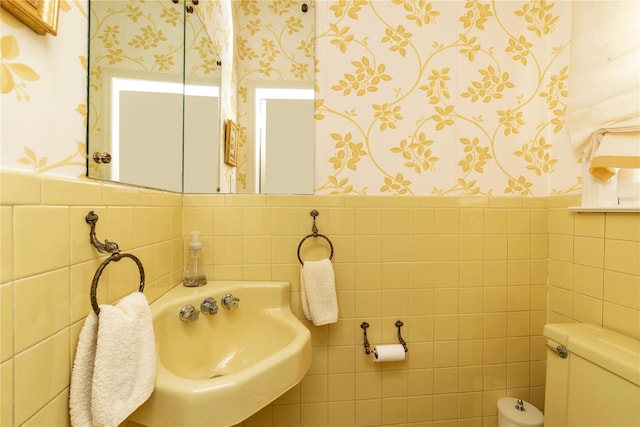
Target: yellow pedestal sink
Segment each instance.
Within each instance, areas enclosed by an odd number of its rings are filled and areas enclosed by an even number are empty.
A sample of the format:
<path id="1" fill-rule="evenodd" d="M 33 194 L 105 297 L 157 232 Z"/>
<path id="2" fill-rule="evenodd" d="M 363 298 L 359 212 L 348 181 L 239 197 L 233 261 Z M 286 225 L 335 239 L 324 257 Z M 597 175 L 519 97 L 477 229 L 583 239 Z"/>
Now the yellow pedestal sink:
<path id="1" fill-rule="evenodd" d="M 130 420 L 146 426 L 199 426 L 218 427 L 231 426 L 244 420 L 277 398 L 302 380 L 311 363 L 310 331 L 292 314 L 290 307 L 290 285 L 286 282 L 232 282 L 214 281 L 197 288 L 176 287 L 151 304 L 157 355 L 157 374 L 155 388 L 149 399 L 130 416 Z M 214 297 L 219 308 L 216 315 L 199 314 L 197 319 L 187 323 L 179 318 L 181 307 L 192 305 L 199 311 L 203 299 Z M 237 308 L 229 310 L 222 307 L 221 298 L 229 293 L 240 299 Z"/>

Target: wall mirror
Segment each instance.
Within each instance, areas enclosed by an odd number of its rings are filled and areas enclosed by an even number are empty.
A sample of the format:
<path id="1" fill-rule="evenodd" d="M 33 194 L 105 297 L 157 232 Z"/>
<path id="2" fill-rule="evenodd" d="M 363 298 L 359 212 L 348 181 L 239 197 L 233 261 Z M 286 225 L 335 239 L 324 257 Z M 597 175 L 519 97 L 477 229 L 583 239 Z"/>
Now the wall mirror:
<path id="1" fill-rule="evenodd" d="M 311 0 L 294 0 L 287 2 L 271 0 L 237 5 L 234 33 L 237 44 L 237 121 L 244 134 L 244 139 L 237 171 L 236 192 L 241 193 L 284 194 L 312 194 L 314 189 L 314 114 L 315 2 Z"/>
<path id="2" fill-rule="evenodd" d="M 218 55 L 195 12 L 182 2 L 163 0 L 144 1 L 101 0 L 89 2 L 89 61 L 87 140 L 88 159 L 87 174 L 91 177 L 176 192 L 215 192 L 218 186 L 218 161 L 220 142 L 220 64 Z"/>

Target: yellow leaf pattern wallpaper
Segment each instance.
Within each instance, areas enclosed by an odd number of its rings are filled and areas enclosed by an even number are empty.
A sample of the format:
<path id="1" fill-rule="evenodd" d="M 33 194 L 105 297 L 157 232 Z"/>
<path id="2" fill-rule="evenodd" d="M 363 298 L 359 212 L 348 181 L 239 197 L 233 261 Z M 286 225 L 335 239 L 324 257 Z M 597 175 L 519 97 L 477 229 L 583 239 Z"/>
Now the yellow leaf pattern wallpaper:
<path id="1" fill-rule="evenodd" d="M 317 162 L 316 193 L 336 194 L 507 195 L 525 196 L 569 193 L 579 188 L 577 163 L 568 146 L 563 120 L 567 96 L 568 58 L 570 27 L 570 2 L 522 1 L 443 1 L 426 2 L 393 0 L 319 2 L 316 34 L 318 94 L 316 98 L 317 138 L 321 161 Z"/>
<path id="2" fill-rule="evenodd" d="M 238 65 L 223 61 L 223 89 L 223 117 L 243 121 L 243 84 L 250 75 L 273 77 L 279 69 L 287 79 L 315 79 L 316 143 L 315 177 L 317 194 L 538 196 L 577 193 L 580 187 L 578 155 L 572 151 L 564 125 L 571 23 L 571 2 L 525 1 L 422 1 L 400 0 L 379 1 L 349 0 L 309 2 L 315 8 L 315 33 L 311 35 L 298 9 L 300 1 L 286 0 L 204 2 L 203 15 L 225 58 L 235 47 Z M 87 2 L 61 0 L 58 37 L 39 37 L 3 11 L 1 53 L 3 119 L 14 120 L 14 126 L 2 130 L 3 138 L 23 143 L 2 146 L 2 167 L 76 177 L 85 174 L 86 66 Z M 297 37 L 295 58 L 286 67 L 270 59 L 282 47 L 269 39 L 250 38 L 251 27 L 267 27 L 281 44 L 289 35 Z M 112 59 L 117 61 L 119 49 L 164 43 L 168 29 L 139 24 L 147 29 L 133 45 L 121 38 L 122 46 L 113 46 Z M 225 27 L 218 35 L 216 12 L 230 13 L 233 8 L 238 31 Z M 64 81 L 51 81 L 48 69 L 65 68 Z M 156 68 L 171 66 L 167 57 L 154 64 Z M 242 182 L 242 166 L 238 171 L 238 187 Z M 240 61 L 255 54 L 251 63 Z M 227 46 L 233 36 L 236 47 Z M 228 181 L 235 172 L 226 170 Z M 131 8 L 146 2 L 134 1 Z M 314 44 L 315 57 L 309 56 Z M 33 118 L 34 110 L 43 114 Z"/>

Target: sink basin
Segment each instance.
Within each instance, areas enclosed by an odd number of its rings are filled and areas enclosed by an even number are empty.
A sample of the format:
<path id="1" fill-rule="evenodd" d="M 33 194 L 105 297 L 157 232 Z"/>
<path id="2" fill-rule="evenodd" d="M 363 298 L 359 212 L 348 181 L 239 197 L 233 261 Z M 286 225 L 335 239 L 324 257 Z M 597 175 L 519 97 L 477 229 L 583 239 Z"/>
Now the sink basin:
<path id="1" fill-rule="evenodd" d="M 241 422 L 277 398 L 302 380 L 311 363 L 311 349 L 310 332 L 292 313 L 290 307 L 290 285 L 286 282 L 237 282 L 213 281 L 202 287 L 188 288 L 179 285 L 151 304 L 151 310 L 156 341 L 157 369 L 155 388 L 149 399 L 128 418 L 132 421 L 148 426 L 201 426 L 218 427 L 231 426 Z M 214 297 L 218 303 L 218 314 L 212 315 L 200 314 L 198 319 L 190 323 L 182 322 L 179 317 L 180 309 L 188 303 L 199 309 L 202 301 L 208 297 Z M 220 303 L 222 296 L 229 293 L 241 299 L 236 310 L 225 310 Z"/>

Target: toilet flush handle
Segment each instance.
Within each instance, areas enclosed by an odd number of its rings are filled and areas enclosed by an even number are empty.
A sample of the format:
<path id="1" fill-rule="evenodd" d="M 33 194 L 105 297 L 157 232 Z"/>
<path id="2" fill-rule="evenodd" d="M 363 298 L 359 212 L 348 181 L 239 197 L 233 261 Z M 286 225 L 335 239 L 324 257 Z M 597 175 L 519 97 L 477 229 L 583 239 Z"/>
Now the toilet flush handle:
<path id="1" fill-rule="evenodd" d="M 546 345 L 549 349 L 553 351 L 559 356 L 564 359 L 568 357 L 568 351 L 566 347 L 562 345 L 555 346 L 548 342 L 547 341 Z"/>

